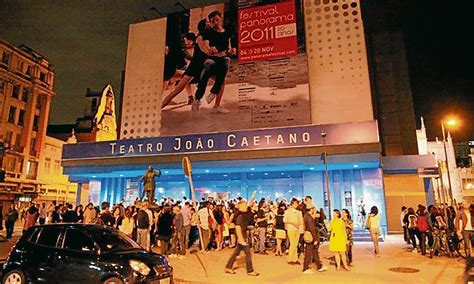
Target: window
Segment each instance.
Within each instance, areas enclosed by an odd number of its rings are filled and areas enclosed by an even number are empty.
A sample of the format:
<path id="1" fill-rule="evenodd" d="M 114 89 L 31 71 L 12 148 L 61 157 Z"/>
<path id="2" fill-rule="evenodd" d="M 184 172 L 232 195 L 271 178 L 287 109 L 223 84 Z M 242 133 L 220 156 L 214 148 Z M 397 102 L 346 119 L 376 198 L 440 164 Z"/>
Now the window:
<path id="1" fill-rule="evenodd" d="M 24 124 L 24 122 L 25 110 L 21 109 L 19 110 L 18 125 L 23 126 Z"/>
<path id="2" fill-rule="evenodd" d="M 42 230 L 38 228 L 34 230 L 34 231 L 28 239 L 31 242 L 35 243 L 37 241 L 39 234 L 41 231 Z"/>
<path id="3" fill-rule="evenodd" d="M 28 161 L 27 166 L 27 174 L 26 178 L 29 179 L 36 179 L 37 174 L 38 162 L 34 161 Z"/>
<path id="4" fill-rule="evenodd" d="M 42 72 L 40 74 L 40 79 L 42 82 L 46 82 L 46 73 Z"/>
<path id="5" fill-rule="evenodd" d="M 37 110 L 41 110 L 41 102 L 39 97 L 38 96 L 36 103 L 36 108 Z"/>
<path id="6" fill-rule="evenodd" d="M 11 131 L 6 131 L 5 135 L 4 136 L 4 143 L 8 143 L 6 144 L 11 145 L 11 142 L 13 134 Z"/>
<path id="7" fill-rule="evenodd" d="M 20 89 L 20 85 L 14 85 L 13 88 L 12 93 L 12 97 L 18 99 L 19 97 Z"/>
<path id="8" fill-rule="evenodd" d="M 15 143 L 16 146 L 21 146 L 21 140 L 22 136 L 21 138 L 21 133 L 17 133 Z"/>
<path id="9" fill-rule="evenodd" d="M 97 107 L 97 98 L 94 98 L 92 99 L 91 112 L 95 112 L 95 111 Z"/>
<path id="10" fill-rule="evenodd" d="M 30 95 L 30 90 L 28 88 L 24 87 L 23 90 L 23 92 L 22 101 L 26 103 L 27 101 L 28 103 L 29 93 Z"/>
<path id="11" fill-rule="evenodd" d="M 80 251 L 85 252 L 90 252 L 94 251 L 95 245 L 94 247 L 94 242 L 88 236 L 81 232 L 77 230 L 73 229 L 68 229 L 66 232 L 63 247 L 64 249 L 68 249 Z"/>
<path id="12" fill-rule="evenodd" d="M 45 158 L 45 173 L 50 173 L 51 169 L 51 158 Z"/>
<path id="13" fill-rule="evenodd" d="M 30 153 L 34 155 L 36 155 L 35 150 L 36 138 L 32 138 L 31 140 L 30 149 Z"/>
<path id="14" fill-rule="evenodd" d="M 37 115 L 35 115 L 33 125 L 33 131 L 38 131 L 39 121 L 39 116 Z"/>
<path id="15" fill-rule="evenodd" d="M 0 93 L 4 93 L 5 91 L 5 85 L 6 85 L 5 81 L 1 80 L 0 81 Z"/>
<path id="16" fill-rule="evenodd" d="M 32 74 L 32 66 L 28 65 L 27 64 L 26 75 L 31 76 Z"/>
<path id="17" fill-rule="evenodd" d="M 94 230 L 93 235 L 94 233 L 94 238 L 104 252 L 121 251 L 125 251 L 140 248 L 140 246 L 134 242 L 127 236 L 119 231 L 105 230 Z"/>
<path id="18" fill-rule="evenodd" d="M 54 173 L 59 173 L 61 169 L 60 170 L 61 165 L 61 161 L 59 160 L 55 160 L 54 163 Z"/>
<path id="19" fill-rule="evenodd" d="M 8 120 L 9 123 L 15 123 L 16 109 L 14 106 L 10 106 Z"/>
<path id="20" fill-rule="evenodd" d="M 56 247 L 58 242 L 59 237 L 62 231 L 62 228 L 53 226 L 51 227 L 45 227 L 42 229 L 40 234 L 37 240 L 37 244 L 45 246 L 54 247 Z"/>
<path id="21" fill-rule="evenodd" d="M 24 63 L 20 61 L 18 61 L 17 68 L 18 71 L 23 72 Z"/>
<path id="22" fill-rule="evenodd" d="M 5 51 L 4 50 L 2 57 L 2 63 L 6 64 L 7 65 L 9 64 L 10 56 L 10 54 Z"/>

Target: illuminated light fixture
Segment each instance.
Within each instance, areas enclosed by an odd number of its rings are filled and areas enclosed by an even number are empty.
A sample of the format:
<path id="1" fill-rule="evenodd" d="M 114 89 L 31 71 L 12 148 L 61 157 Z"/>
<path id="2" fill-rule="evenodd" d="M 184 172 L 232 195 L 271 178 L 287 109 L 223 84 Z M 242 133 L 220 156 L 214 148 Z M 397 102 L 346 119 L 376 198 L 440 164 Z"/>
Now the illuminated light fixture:
<path id="1" fill-rule="evenodd" d="M 260 189 L 259 193 L 262 194 L 263 193 Z"/>
<path id="2" fill-rule="evenodd" d="M 250 168 L 251 171 L 254 171 L 256 169 L 254 168 Z"/>
<path id="3" fill-rule="evenodd" d="M 308 169 L 313 170 L 314 170 L 314 167 L 311 167 Z"/>
<path id="4" fill-rule="evenodd" d="M 204 171 L 207 173 L 209 173 L 209 170 L 207 169 Z"/>
<path id="5" fill-rule="evenodd" d="M 160 188 L 162 187 L 158 188 L 158 192 L 160 193 L 164 193 L 164 188 Z"/>
<path id="6" fill-rule="evenodd" d="M 228 177 L 228 175 L 226 174 L 222 175 L 225 177 Z"/>
<path id="7" fill-rule="evenodd" d="M 288 190 L 289 193 L 292 193 L 292 190 Z"/>
<path id="8" fill-rule="evenodd" d="M 165 175 L 166 174 L 170 173 L 168 171 L 164 171 Z"/>
<path id="9" fill-rule="evenodd" d="M 357 165 L 353 165 L 354 168 L 358 168 L 360 166 L 356 164 Z"/>
<path id="10" fill-rule="evenodd" d="M 446 123 L 451 126 L 457 125 L 456 124 L 456 120 L 455 119 L 451 119 L 446 122 Z"/>
<path id="11" fill-rule="evenodd" d="M 208 194 L 210 193 L 210 190 L 206 190 L 205 193 Z"/>
<path id="12" fill-rule="evenodd" d="M 96 176 L 94 175 L 92 175 L 92 178 L 96 178 Z"/>
<path id="13" fill-rule="evenodd" d="M 121 174 L 118 176 L 122 177 L 125 175 Z"/>
<path id="14" fill-rule="evenodd" d="M 284 175 L 283 171 L 281 174 L 282 175 Z"/>
<path id="15" fill-rule="evenodd" d="M 268 175 L 268 173 L 264 173 L 264 175 Z"/>

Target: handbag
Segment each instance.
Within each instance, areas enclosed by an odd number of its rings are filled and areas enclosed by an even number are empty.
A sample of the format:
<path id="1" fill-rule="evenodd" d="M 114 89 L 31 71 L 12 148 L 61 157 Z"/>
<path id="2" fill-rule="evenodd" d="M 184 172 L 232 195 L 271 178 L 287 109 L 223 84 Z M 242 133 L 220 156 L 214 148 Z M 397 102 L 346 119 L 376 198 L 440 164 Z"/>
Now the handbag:
<path id="1" fill-rule="evenodd" d="M 226 222 L 223 226 L 223 237 L 227 237 L 230 236 L 228 224 L 227 226 Z"/>
<path id="2" fill-rule="evenodd" d="M 310 231 L 304 231 L 303 238 L 306 243 L 312 243 L 313 241 L 313 237 Z"/>

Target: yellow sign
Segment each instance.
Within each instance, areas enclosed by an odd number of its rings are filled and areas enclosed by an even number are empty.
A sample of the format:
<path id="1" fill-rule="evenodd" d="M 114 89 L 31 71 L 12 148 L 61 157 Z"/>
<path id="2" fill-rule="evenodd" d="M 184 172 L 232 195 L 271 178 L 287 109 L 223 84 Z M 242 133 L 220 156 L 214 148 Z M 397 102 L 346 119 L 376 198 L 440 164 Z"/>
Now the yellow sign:
<path id="1" fill-rule="evenodd" d="M 111 85 L 107 85 L 102 92 L 99 103 L 96 113 L 94 117 L 94 122 L 96 129 L 96 142 L 105 141 L 117 140 L 117 129 L 115 111 L 115 99 L 113 90 Z"/>

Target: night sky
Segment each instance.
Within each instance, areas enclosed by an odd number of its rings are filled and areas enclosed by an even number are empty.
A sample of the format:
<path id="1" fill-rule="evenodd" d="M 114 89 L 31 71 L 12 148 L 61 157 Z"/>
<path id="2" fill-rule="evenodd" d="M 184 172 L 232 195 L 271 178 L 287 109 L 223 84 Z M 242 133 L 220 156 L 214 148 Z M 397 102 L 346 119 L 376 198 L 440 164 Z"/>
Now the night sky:
<path id="1" fill-rule="evenodd" d="M 53 63 L 56 71 L 55 88 L 56 95 L 53 100 L 49 124 L 74 123 L 76 118 L 84 114 L 84 94 L 87 88 L 100 91 L 106 84 L 111 83 L 117 96 L 120 91 L 121 72 L 125 66 L 128 31 L 128 24 L 159 17 L 158 12 L 149 9 L 155 7 L 164 14 L 180 11 L 180 7 L 175 5 L 176 1 L 138 1 L 129 0 L 123 1 L 103 0 L 99 1 L 85 0 L 68 1 L 0 0 L 0 37 L 16 45 L 24 44 L 41 53 Z M 440 135 L 440 120 L 448 114 L 456 114 L 462 121 L 461 127 L 452 130 L 454 139 L 458 141 L 474 140 L 474 83 L 473 58 L 474 48 L 467 42 L 472 40 L 472 1 L 459 1 L 442 5 L 432 1 L 408 0 L 376 0 L 378 5 L 388 5 L 392 22 L 388 28 L 404 32 L 416 118 L 424 115 L 430 139 Z M 197 0 L 181 0 L 182 4 L 189 8 L 223 1 Z"/>

